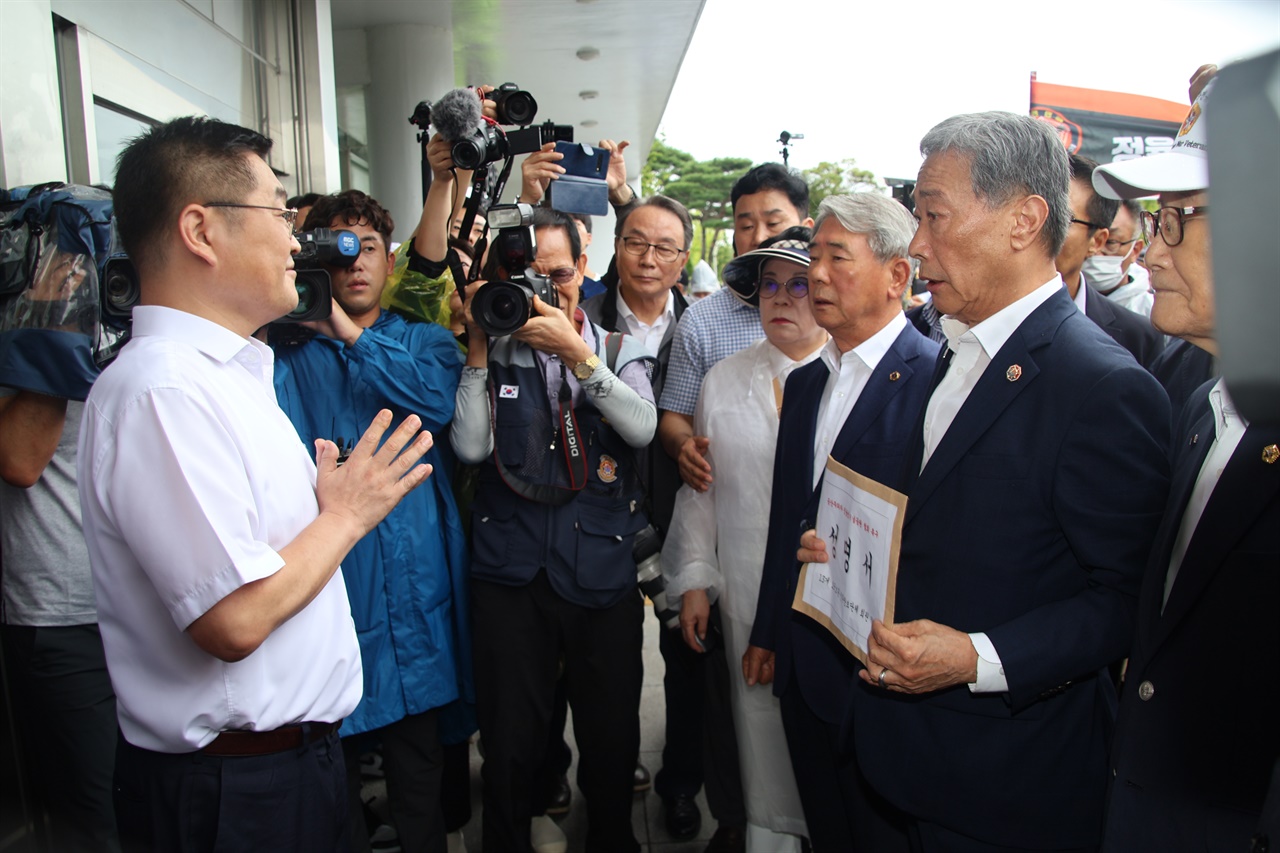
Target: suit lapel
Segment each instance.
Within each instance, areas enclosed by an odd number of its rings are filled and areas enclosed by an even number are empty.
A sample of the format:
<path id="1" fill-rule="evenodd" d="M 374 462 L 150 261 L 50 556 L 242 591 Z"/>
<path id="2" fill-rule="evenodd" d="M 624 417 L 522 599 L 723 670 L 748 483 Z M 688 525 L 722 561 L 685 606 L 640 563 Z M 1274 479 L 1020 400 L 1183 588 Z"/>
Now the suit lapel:
<path id="1" fill-rule="evenodd" d="M 1085 315 L 1097 325 L 1107 331 L 1109 335 L 1114 338 L 1115 328 L 1114 328 L 1116 313 L 1110 302 L 1093 288 L 1082 281 L 1082 286 L 1088 288 L 1086 295 L 1085 307 Z"/>
<path id="2" fill-rule="evenodd" d="M 1188 434 L 1195 437 L 1195 443 L 1191 444 L 1191 438 L 1185 438 L 1177 450 L 1166 510 L 1154 540 L 1146 580 L 1142 590 L 1139 608 L 1140 636 L 1150 637 L 1160 619 L 1163 606 L 1163 593 L 1172 552 L 1185 510 L 1200 469 L 1212 445 L 1214 433 L 1213 415 L 1206 398 L 1198 403 L 1203 406 L 1203 412 L 1195 418 Z"/>
<path id="3" fill-rule="evenodd" d="M 906 521 L 910 520 L 951 471 L 1016 398 L 1034 385 L 1040 370 L 1033 354 L 1051 343 L 1061 322 L 1075 307 L 1064 290 L 1035 309 L 994 356 L 952 422 L 911 489 Z M 1015 378 L 1009 371 L 1016 365 L 1021 369 Z M 923 420 L 920 426 L 920 443 L 923 443 Z M 916 454 L 917 465 L 921 456 Z"/>
<path id="4" fill-rule="evenodd" d="M 914 354 L 904 355 L 903 335 L 918 336 L 918 332 L 909 326 L 903 330 L 885 355 L 880 361 L 860 394 L 833 445 L 831 455 L 838 460 L 843 460 L 868 429 L 878 418 L 899 389 L 906 387 L 914 371 L 910 363 L 918 357 Z"/>
<path id="5" fill-rule="evenodd" d="M 1202 591 L 1220 568 L 1222 561 L 1280 490 L 1280 469 L 1262 460 L 1262 447 L 1280 442 L 1280 429 L 1250 426 L 1246 431 L 1213 490 L 1190 541 L 1160 621 L 1156 639 L 1157 646 L 1192 607 Z"/>

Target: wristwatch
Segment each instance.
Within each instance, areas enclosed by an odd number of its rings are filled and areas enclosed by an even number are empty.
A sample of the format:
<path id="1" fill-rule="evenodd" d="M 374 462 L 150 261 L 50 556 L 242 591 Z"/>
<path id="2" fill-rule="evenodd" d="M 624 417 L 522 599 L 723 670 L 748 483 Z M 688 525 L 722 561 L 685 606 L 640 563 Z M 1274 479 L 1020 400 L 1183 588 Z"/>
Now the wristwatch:
<path id="1" fill-rule="evenodd" d="M 574 376 L 580 381 L 584 381 L 589 378 L 596 369 L 603 364 L 597 355 L 593 354 L 586 359 L 574 365 L 573 370 Z"/>

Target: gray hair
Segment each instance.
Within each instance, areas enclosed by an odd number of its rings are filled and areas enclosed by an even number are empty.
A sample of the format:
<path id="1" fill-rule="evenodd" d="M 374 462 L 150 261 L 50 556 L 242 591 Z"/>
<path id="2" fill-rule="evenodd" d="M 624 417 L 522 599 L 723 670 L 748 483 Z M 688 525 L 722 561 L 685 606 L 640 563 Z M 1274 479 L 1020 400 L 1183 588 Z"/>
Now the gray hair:
<path id="1" fill-rule="evenodd" d="M 682 249 L 686 251 L 691 247 L 694 229 L 691 217 L 685 206 L 676 200 L 664 195 L 656 194 L 642 200 L 637 204 L 626 210 L 617 220 L 615 227 L 615 237 L 621 237 L 626 219 L 634 212 L 644 207 L 655 207 L 666 211 L 674 215 L 681 223 L 684 234 L 684 244 Z"/>
<path id="2" fill-rule="evenodd" d="M 834 217 L 846 231 L 865 235 L 872 254 L 882 264 L 900 258 L 910 260 L 913 279 L 918 267 L 918 260 L 910 257 L 909 246 L 916 230 L 916 223 L 911 213 L 897 200 L 869 191 L 845 195 L 828 196 L 820 203 L 815 225 L 815 233 L 828 218 Z"/>
<path id="3" fill-rule="evenodd" d="M 1046 122 L 1023 115 L 994 111 L 954 116 L 933 127 L 921 140 L 920 151 L 925 158 L 949 151 L 969 159 L 972 191 L 989 209 L 1005 204 L 1018 195 L 1027 193 L 1042 196 L 1048 205 L 1048 217 L 1040 236 L 1051 257 L 1056 256 L 1065 240 L 1072 216 L 1069 200 L 1070 170 L 1066 151 L 1061 141 Z"/>

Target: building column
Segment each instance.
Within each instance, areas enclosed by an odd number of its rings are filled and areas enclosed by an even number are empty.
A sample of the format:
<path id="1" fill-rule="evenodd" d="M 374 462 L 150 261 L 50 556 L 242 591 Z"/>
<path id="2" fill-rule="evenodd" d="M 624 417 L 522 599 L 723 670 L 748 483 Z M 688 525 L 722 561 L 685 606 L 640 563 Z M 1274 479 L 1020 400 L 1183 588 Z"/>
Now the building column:
<path id="1" fill-rule="evenodd" d="M 418 102 L 424 100 L 434 102 L 455 86 L 451 30 L 423 25 L 398 24 L 370 28 L 367 32 L 369 77 L 366 101 L 371 193 L 392 215 L 396 224 L 394 239 L 407 242 L 417 224 L 423 204 L 421 186 L 421 148 L 416 139 L 417 129 L 407 121 Z"/>

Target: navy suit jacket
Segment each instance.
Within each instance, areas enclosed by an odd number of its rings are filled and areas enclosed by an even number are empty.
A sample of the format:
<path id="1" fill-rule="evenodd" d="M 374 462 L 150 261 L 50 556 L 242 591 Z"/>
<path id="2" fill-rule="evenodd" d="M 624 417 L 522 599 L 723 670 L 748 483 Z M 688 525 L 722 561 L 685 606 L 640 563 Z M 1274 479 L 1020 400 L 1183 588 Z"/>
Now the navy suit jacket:
<path id="1" fill-rule="evenodd" d="M 1165 347 L 1164 338 L 1146 317 L 1112 302 L 1085 281 L 1084 286 L 1088 289 L 1085 301 L 1085 314 L 1102 328 L 1109 336 L 1132 354 L 1139 364 L 1148 368 Z"/>
<path id="2" fill-rule="evenodd" d="M 1166 604 L 1162 607 L 1166 573 L 1188 500 L 1215 435 L 1208 382 L 1193 395 L 1180 426 L 1171 495 L 1144 580 L 1134 643 L 1127 672 L 1112 758 L 1115 775 L 1110 793 L 1105 847 L 1109 850 L 1158 849 L 1247 850 L 1280 748 L 1280 619 L 1280 463 L 1263 449 L 1280 444 L 1280 428 L 1249 426 L 1221 475 L 1192 536 Z"/>
<path id="3" fill-rule="evenodd" d="M 908 497 L 898 575 L 896 622 L 929 619 L 963 632 L 985 632 L 999 653 L 1009 692 L 973 695 L 965 684 L 915 697 L 872 689 L 852 691 L 852 729 L 859 765 L 874 788 L 907 814 L 989 843 L 1019 848 L 1092 847 L 1100 841 L 1108 740 L 1117 698 L 1106 667 L 1128 653 L 1142 572 L 1168 492 L 1170 426 L 1167 397 L 1155 379 L 1079 311 L 1063 288 L 1034 310 L 994 356 L 922 471 L 923 417 L 914 429 L 906 476 Z"/>
<path id="4" fill-rule="evenodd" d="M 785 388 L 776 447 L 768 539 L 751 644 L 776 652 L 774 692 L 781 696 L 794 674 L 802 695 L 816 715 L 834 724 L 842 723 L 849 689 L 855 682 L 855 658 L 819 623 L 790 609 L 801 567 L 795 556 L 802 531 L 813 526 L 821 491 L 812 486 L 817 417 L 830 371 L 819 358 L 792 373 Z M 907 324 L 877 366 L 840 431 L 831 454 L 843 464 L 879 482 L 897 489 L 911 430 L 927 396 L 938 345 Z"/>

